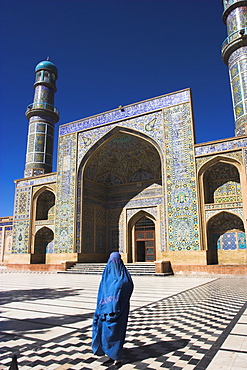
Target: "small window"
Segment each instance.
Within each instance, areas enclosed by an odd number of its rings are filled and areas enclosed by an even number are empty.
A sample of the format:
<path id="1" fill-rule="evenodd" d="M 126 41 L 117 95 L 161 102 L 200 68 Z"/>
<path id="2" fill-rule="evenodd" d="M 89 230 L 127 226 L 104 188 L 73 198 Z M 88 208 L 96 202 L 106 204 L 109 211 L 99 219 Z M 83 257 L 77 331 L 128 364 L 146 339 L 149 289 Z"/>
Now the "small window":
<path id="1" fill-rule="evenodd" d="M 45 71 L 44 74 L 44 81 L 49 81 L 50 76 L 49 72 Z"/>
<path id="2" fill-rule="evenodd" d="M 41 71 L 37 73 L 36 76 L 36 81 L 41 81 Z"/>

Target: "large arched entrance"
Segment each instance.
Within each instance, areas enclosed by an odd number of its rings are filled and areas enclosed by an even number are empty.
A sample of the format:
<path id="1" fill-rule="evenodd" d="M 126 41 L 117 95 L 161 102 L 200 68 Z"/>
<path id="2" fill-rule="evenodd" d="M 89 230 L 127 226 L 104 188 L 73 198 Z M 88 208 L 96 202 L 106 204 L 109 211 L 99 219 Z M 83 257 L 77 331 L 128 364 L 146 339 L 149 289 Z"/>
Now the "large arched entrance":
<path id="1" fill-rule="evenodd" d="M 146 217 L 142 217 L 135 225 L 135 260 L 138 262 L 151 262 L 155 261 L 155 226 L 154 222 L 150 219 Z"/>
<path id="2" fill-rule="evenodd" d="M 81 168 L 78 175 L 78 218 L 79 222 L 76 224 L 81 226 L 77 228 L 77 244 L 81 253 L 93 255 L 97 260 L 96 255 L 101 255 L 106 257 L 113 251 L 127 252 L 130 250 L 126 244 L 128 237 L 127 219 L 125 209 L 132 210 L 153 205 L 158 200 L 155 197 L 161 196 L 162 179 L 161 178 L 161 160 L 157 149 L 152 143 L 139 135 L 121 131 L 119 130 L 104 141 L 102 145 L 98 145 L 88 158 L 87 162 Z"/>
<path id="3" fill-rule="evenodd" d="M 221 212 L 210 219 L 207 225 L 207 239 L 208 249 L 208 264 L 218 264 L 218 253 L 220 250 L 227 251 L 233 250 L 246 249 L 246 239 L 243 222 L 238 216 L 227 212 Z"/>

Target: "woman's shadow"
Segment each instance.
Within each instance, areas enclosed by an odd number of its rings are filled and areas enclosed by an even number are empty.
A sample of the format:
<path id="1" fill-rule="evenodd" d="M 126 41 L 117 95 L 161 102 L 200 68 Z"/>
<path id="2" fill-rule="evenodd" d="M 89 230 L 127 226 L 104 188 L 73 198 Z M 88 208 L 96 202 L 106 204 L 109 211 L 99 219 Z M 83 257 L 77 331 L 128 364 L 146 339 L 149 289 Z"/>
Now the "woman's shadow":
<path id="1" fill-rule="evenodd" d="M 157 358 L 161 356 L 165 356 L 167 354 L 183 348 L 189 343 L 189 340 L 183 339 L 178 340 L 161 341 L 154 343 L 131 348 L 124 348 L 123 352 L 124 354 L 124 358 L 122 363 L 117 365 L 111 364 L 106 369 L 114 369 L 119 368 L 124 365 L 132 363 L 136 363 L 150 358 Z M 165 363 L 165 358 L 164 361 Z"/>

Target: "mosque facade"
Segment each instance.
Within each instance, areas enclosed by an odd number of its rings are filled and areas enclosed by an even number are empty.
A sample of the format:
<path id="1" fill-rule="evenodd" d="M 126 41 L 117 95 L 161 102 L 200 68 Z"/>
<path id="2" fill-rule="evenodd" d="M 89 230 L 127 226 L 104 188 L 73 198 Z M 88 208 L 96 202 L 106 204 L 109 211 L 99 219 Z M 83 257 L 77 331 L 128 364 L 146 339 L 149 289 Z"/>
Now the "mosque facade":
<path id="1" fill-rule="evenodd" d="M 203 265 L 246 264 L 247 191 L 247 1 L 235 0 L 225 0 L 223 18 L 227 26 L 228 36 L 222 46 L 222 59 L 228 65 L 231 85 L 235 123 L 235 137 L 199 144 L 195 144 L 191 94 L 190 88 L 126 106 L 59 126 L 57 172 L 52 172 L 52 162 L 54 135 L 54 128 L 59 119 L 59 112 L 54 105 L 54 98 L 58 73 L 56 66 L 48 60 L 38 64 L 35 69 L 34 102 L 27 107 L 26 116 L 29 121 L 29 127 L 24 178 L 15 181 L 14 218 L 2 218 L 0 225 L 2 232 L 1 257 L 3 262 L 11 264 L 58 264 L 66 261 L 77 262 L 105 262 L 112 251 L 119 251 L 126 263 L 168 261 L 172 264 L 199 264 Z"/>

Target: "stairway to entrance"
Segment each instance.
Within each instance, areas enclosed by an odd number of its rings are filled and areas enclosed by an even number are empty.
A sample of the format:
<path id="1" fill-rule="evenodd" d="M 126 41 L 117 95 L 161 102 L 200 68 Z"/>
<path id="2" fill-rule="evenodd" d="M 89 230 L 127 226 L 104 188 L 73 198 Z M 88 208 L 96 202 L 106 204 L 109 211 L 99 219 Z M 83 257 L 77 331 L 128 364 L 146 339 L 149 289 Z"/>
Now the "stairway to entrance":
<path id="1" fill-rule="evenodd" d="M 75 263 L 75 265 L 74 265 L 65 271 L 59 271 L 59 273 L 74 274 L 102 274 L 103 271 L 106 264 L 104 263 Z M 153 263 L 126 263 L 125 265 L 132 276 L 133 275 L 144 275 L 153 276 L 162 275 L 162 276 L 166 275 L 170 275 L 171 273 L 160 274 L 156 274 L 155 271 L 155 264 Z"/>

